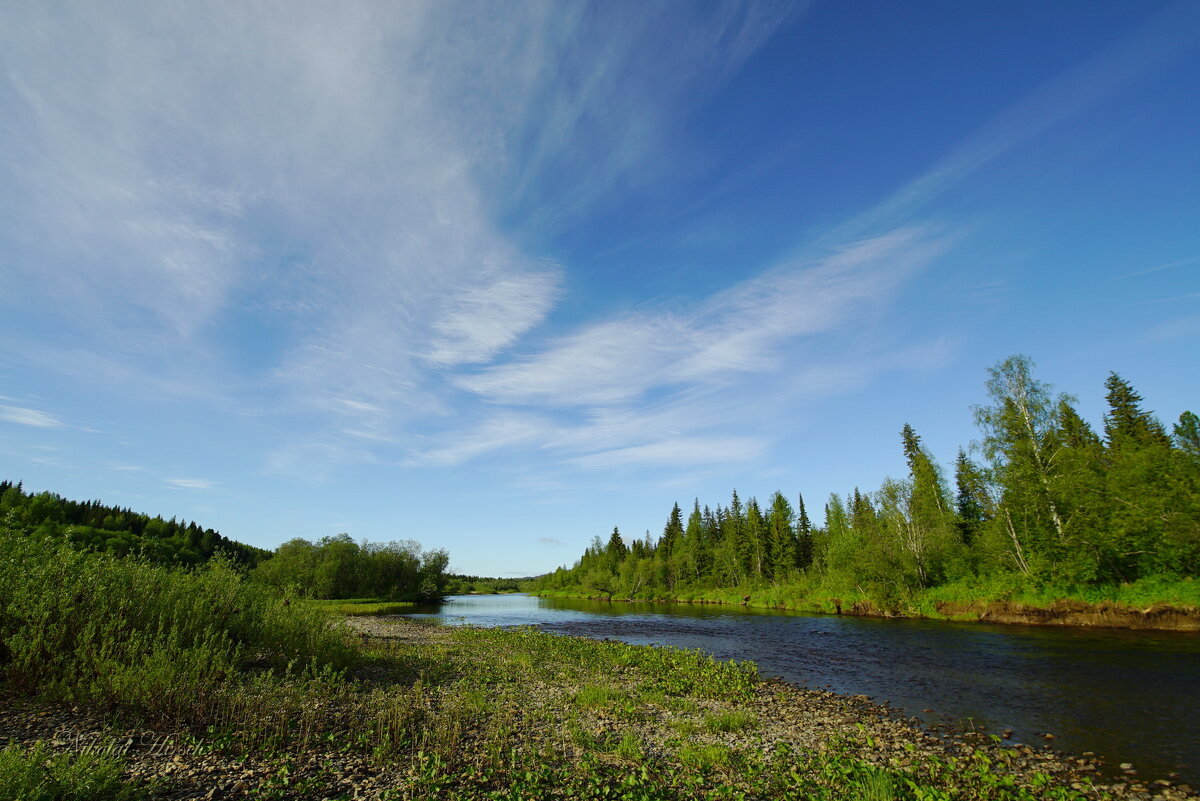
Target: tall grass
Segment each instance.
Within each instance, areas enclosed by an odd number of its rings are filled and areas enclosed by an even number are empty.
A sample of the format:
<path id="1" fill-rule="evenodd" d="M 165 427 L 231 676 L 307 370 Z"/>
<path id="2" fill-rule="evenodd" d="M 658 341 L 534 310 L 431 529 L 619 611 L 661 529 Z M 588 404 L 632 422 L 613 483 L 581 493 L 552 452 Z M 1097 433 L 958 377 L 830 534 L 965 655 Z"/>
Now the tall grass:
<path id="1" fill-rule="evenodd" d="M 9 801 L 132 801 L 146 797 L 144 792 L 126 785 L 121 781 L 122 765 L 120 760 L 103 753 L 89 752 L 78 754 L 51 754 L 41 742 L 28 749 L 12 744 L 0 750 L 0 797 Z"/>
<path id="2" fill-rule="evenodd" d="M 355 654 L 345 637 L 329 626 L 324 612 L 306 604 L 291 602 L 267 589 L 244 581 L 234 567 L 219 559 L 196 571 L 155 566 L 146 562 L 72 550 L 67 546 L 0 531 L 0 687 L 16 692 L 105 708 L 130 709 L 153 718 L 204 720 L 214 713 L 214 706 L 249 668 L 282 676 L 349 666 Z"/>

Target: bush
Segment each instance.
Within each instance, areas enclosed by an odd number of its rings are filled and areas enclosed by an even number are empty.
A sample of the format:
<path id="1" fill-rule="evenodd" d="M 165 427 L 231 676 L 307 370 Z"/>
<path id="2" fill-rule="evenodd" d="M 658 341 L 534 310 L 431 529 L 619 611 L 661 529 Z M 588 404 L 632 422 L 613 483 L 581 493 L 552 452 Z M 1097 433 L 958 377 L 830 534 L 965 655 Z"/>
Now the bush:
<path id="1" fill-rule="evenodd" d="M 288 673 L 350 665 L 354 652 L 343 635 L 329 627 L 325 613 L 307 604 L 291 602 L 267 588 L 246 582 L 230 563 L 218 559 L 197 570 L 161 567 L 143 561 L 75 551 L 68 547 L 0 530 L 0 687 L 74 703 L 141 710 L 153 718 L 206 717 L 220 688 L 248 666 Z"/>

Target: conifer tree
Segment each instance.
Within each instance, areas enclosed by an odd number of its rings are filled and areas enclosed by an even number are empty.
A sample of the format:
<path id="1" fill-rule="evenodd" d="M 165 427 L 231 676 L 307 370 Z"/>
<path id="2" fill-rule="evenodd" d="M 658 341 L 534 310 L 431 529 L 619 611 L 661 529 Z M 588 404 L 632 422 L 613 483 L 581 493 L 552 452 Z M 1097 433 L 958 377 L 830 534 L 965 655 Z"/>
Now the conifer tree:
<path id="1" fill-rule="evenodd" d="M 796 534 L 792 524 L 794 514 L 790 504 L 782 493 L 777 491 L 772 497 L 771 508 L 767 523 L 772 555 L 771 574 L 776 582 L 786 580 L 790 574 L 796 570 L 798 564 Z"/>
<path id="2" fill-rule="evenodd" d="M 746 505 L 744 533 L 746 552 L 747 572 L 753 578 L 769 578 L 771 574 L 771 542 L 768 536 L 766 521 L 756 499 L 752 497 Z"/>
<path id="3" fill-rule="evenodd" d="M 1170 445 L 1169 439 L 1162 425 L 1152 414 L 1141 409 L 1142 398 L 1131 385 L 1115 372 L 1111 372 L 1105 384 L 1107 390 L 1106 399 L 1110 408 L 1103 421 L 1108 447 L 1112 450 L 1128 447 L 1143 447 L 1151 445 Z"/>
<path id="4" fill-rule="evenodd" d="M 965 544 L 970 544 L 984 523 L 991 519 L 993 510 L 985 479 L 979 467 L 973 463 L 961 448 L 957 456 L 955 469 L 956 497 L 955 507 L 960 535 Z"/>
<path id="5" fill-rule="evenodd" d="M 663 532 L 658 547 L 665 555 L 669 557 L 684 533 L 681 510 L 677 501 L 673 507 Z"/>

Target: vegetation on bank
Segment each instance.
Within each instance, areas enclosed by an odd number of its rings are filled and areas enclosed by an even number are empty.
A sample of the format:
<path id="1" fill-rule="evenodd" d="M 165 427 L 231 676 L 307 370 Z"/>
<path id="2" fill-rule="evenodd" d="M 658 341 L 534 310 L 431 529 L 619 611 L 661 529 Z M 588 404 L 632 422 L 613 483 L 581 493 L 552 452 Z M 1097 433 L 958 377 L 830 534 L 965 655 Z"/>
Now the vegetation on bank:
<path id="1" fill-rule="evenodd" d="M 251 575 L 256 582 L 316 599 L 344 599 L 368 597 L 384 601 L 434 601 L 444 597 L 449 578 L 446 572 L 450 556 L 442 549 L 423 550 L 420 544 L 412 540 L 382 543 L 356 542 L 347 534 L 321 538 L 317 543 L 298 538 L 279 545 L 271 558 L 260 563 Z"/>
<path id="2" fill-rule="evenodd" d="M 352 617 L 357 616 L 382 616 L 402 614 L 413 611 L 417 604 L 410 601 L 383 601 L 377 598 L 349 598 L 347 599 L 311 600 L 310 603 L 332 614 Z"/>
<path id="3" fill-rule="evenodd" d="M 1029 358 L 1014 355 L 989 370 L 988 403 L 974 409 L 981 433 L 978 462 L 961 449 L 954 465 L 953 489 L 911 425 L 904 425 L 900 438 L 908 473 L 903 479 L 887 479 L 877 491 L 830 496 L 821 526 L 811 521 L 802 495 L 795 506 L 778 491 L 765 504 L 733 494 L 728 506 L 701 507 L 697 499 L 687 517 L 676 503 L 660 536 L 627 541 L 616 528 L 605 542 L 597 537 L 576 564 L 536 579 L 532 590 L 540 593 L 646 599 L 713 600 L 786 608 L 847 609 L 860 602 L 891 613 L 935 613 L 939 601 L 1045 601 L 1066 598 L 1139 604 L 1164 603 L 1199 606 L 1195 578 L 1200 572 L 1200 418 L 1185 410 L 1170 432 L 1142 404 L 1142 397 L 1115 372 L 1105 383 L 1108 406 L 1101 436 L 1076 412 L 1073 400 L 1034 378 Z"/>
<path id="4" fill-rule="evenodd" d="M 54 797 L 112 799 L 212 788 L 229 798 L 341 798 L 356 795 L 389 799 L 592 798 L 596 799 L 755 798 L 1006 799 L 1104 797 L 1087 782 L 1072 790 L 1065 779 L 1002 749 L 927 750 L 904 728 L 886 749 L 876 738 L 871 717 L 843 698 L 824 697 L 831 723 L 790 723 L 778 710 L 780 693 L 802 693 L 759 681 L 753 665 L 717 662 L 702 653 L 555 636 L 534 630 L 447 629 L 414 640 L 401 629 L 371 639 L 339 625 L 319 605 L 251 580 L 225 559 L 190 570 L 72 549 L 64 544 L 5 529 L 0 536 L 0 721 L 10 715 L 35 726 L 43 704 L 93 721 L 110 741 L 131 744 L 117 756 L 95 755 L 66 739 L 1 745 L 0 774 L 10 797 Z M 162 732 L 140 751 L 128 729 Z M 100 784 L 77 788 L 83 764 Z M 110 778 L 124 769 L 119 788 Z"/>
<path id="5" fill-rule="evenodd" d="M 523 591 L 523 586 L 529 579 L 498 578 L 473 576 L 458 574 L 451 574 L 448 578 L 446 589 L 446 594 L 450 595 L 473 594 L 492 594 L 513 593 Z"/>
<path id="6" fill-rule="evenodd" d="M 151 564 L 196 567 L 216 557 L 250 571 L 256 581 L 297 595 L 321 599 L 344 599 L 366 596 L 389 602 L 438 600 L 447 593 L 449 557 L 443 549 L 425 550 L 415 541 L 376 543 L 354 541 L 348 534 L 326 537 L 315 543 L 297 538 L 284 543 L 272 552 L 234 541 L 194 522 L 169 521 L 94 501 L 71 501 L 51 492 L 27 493 L 20 482 L 0 481 L 0 528 L 40 540 L 62 542 L 77 550 L 136 557 Z"/>

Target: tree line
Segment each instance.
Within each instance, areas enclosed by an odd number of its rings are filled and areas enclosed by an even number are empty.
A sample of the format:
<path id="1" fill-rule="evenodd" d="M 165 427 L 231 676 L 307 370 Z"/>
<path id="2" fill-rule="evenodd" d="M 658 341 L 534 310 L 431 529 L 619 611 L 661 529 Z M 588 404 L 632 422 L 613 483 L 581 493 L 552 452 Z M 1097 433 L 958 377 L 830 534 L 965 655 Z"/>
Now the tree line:
<path id="1" fill-rule="evenodd" d="M 371 597 L 392 600 L 428 600 L 442 597 L 447 591 L 449 557 L 444 550 L 423 550 L 417 542 L 356 543 L 347 533 L 324 538 L 314 543 L 299 538 L 286 542 L 273 552 L 235 541 L 196 523 L 154 517 L 97 501 L 72 501 L 50 492 L 26 493 L 21 482 L 0 481 L 0 536 L 20 536 L 46 541 L 65 541 L 76 549 L 142 559 L 156 565 L 195 568 L 218 556 L 238 565 L 250 580 L 316 599 Z"/>
<path id="2" fill-rule="evenodd" d="M 271 552 L 227 538 L 211 528 L 204 528 L 193 521 L 186 522 L 133 512 L 128 508 L 106 505 L 97 500 L 83 502 L 70 500 L 51 492 L 26 493 L 21 482 L 0 481 L 0 527 L 29 536 L 66 540 L 79 549 L 113 554 L 119 556 L 138 555 L 155 564 L 193 566 L 206 562 L 218 553 L 239 564 L 251 568 L 270 556 Z"/>
<path id="3" fill-rule="evenodd" d="M 876 491 L 832 494 L 824 505 L 822 525 L 812 523 L 802 494 L 794 503 L 777 491 L 764 504 L 733 494 L 728 504 L 702 508 L 696 499 L 687 517 L 676 502 L 660 535 L 627 541 L 616 528 L 606 540 L 596 537 L 575 565 L 539 578 L 535 590 L 562 590 L 622 597 L 673 598 L 690 591 L 772 584 L 863 594 L 886 604 L 897 604 L 931 587 L 955 582 L 999 579 L 1012 587 L 1089 586 L 1131 582 L 1150 577 L 1185 578 L 1200 574 L 1200 417 L 1185 410 L 1170 431 L 1143 404 L 1143 399 L 1126 380 L 1112 372 L 1105 383 L 1108 408 L 1099 433 L 1077 413 L 1074 400 L 1035 378 L 1029 358 L 1018 354 L 988 369 L 987 402 L 974 409 L 982 439 L 971 452 L 959 449 L 950 481 L 911 425 L 903 425 L 899 439 L 907 470 L 901 479 L 886 479 Z"/>
<path id="4" fill-rule="evenodd" d="M 310 597 L 325 599 L 364 597 L 392 600 L 436 600 L 445 596 L 449 579 L 446 570 L 450 558 L 444 549 L 422 550 L 420 544 L 412 540 L 382 543 L 356 542 L 346 533 L 324 538 L 314 543 L 304 539 L 294 539 L 282 544 L 271 558 L 261 563 L 251 574 L 251 579 L 283 589 L 289 589 Z"/>

